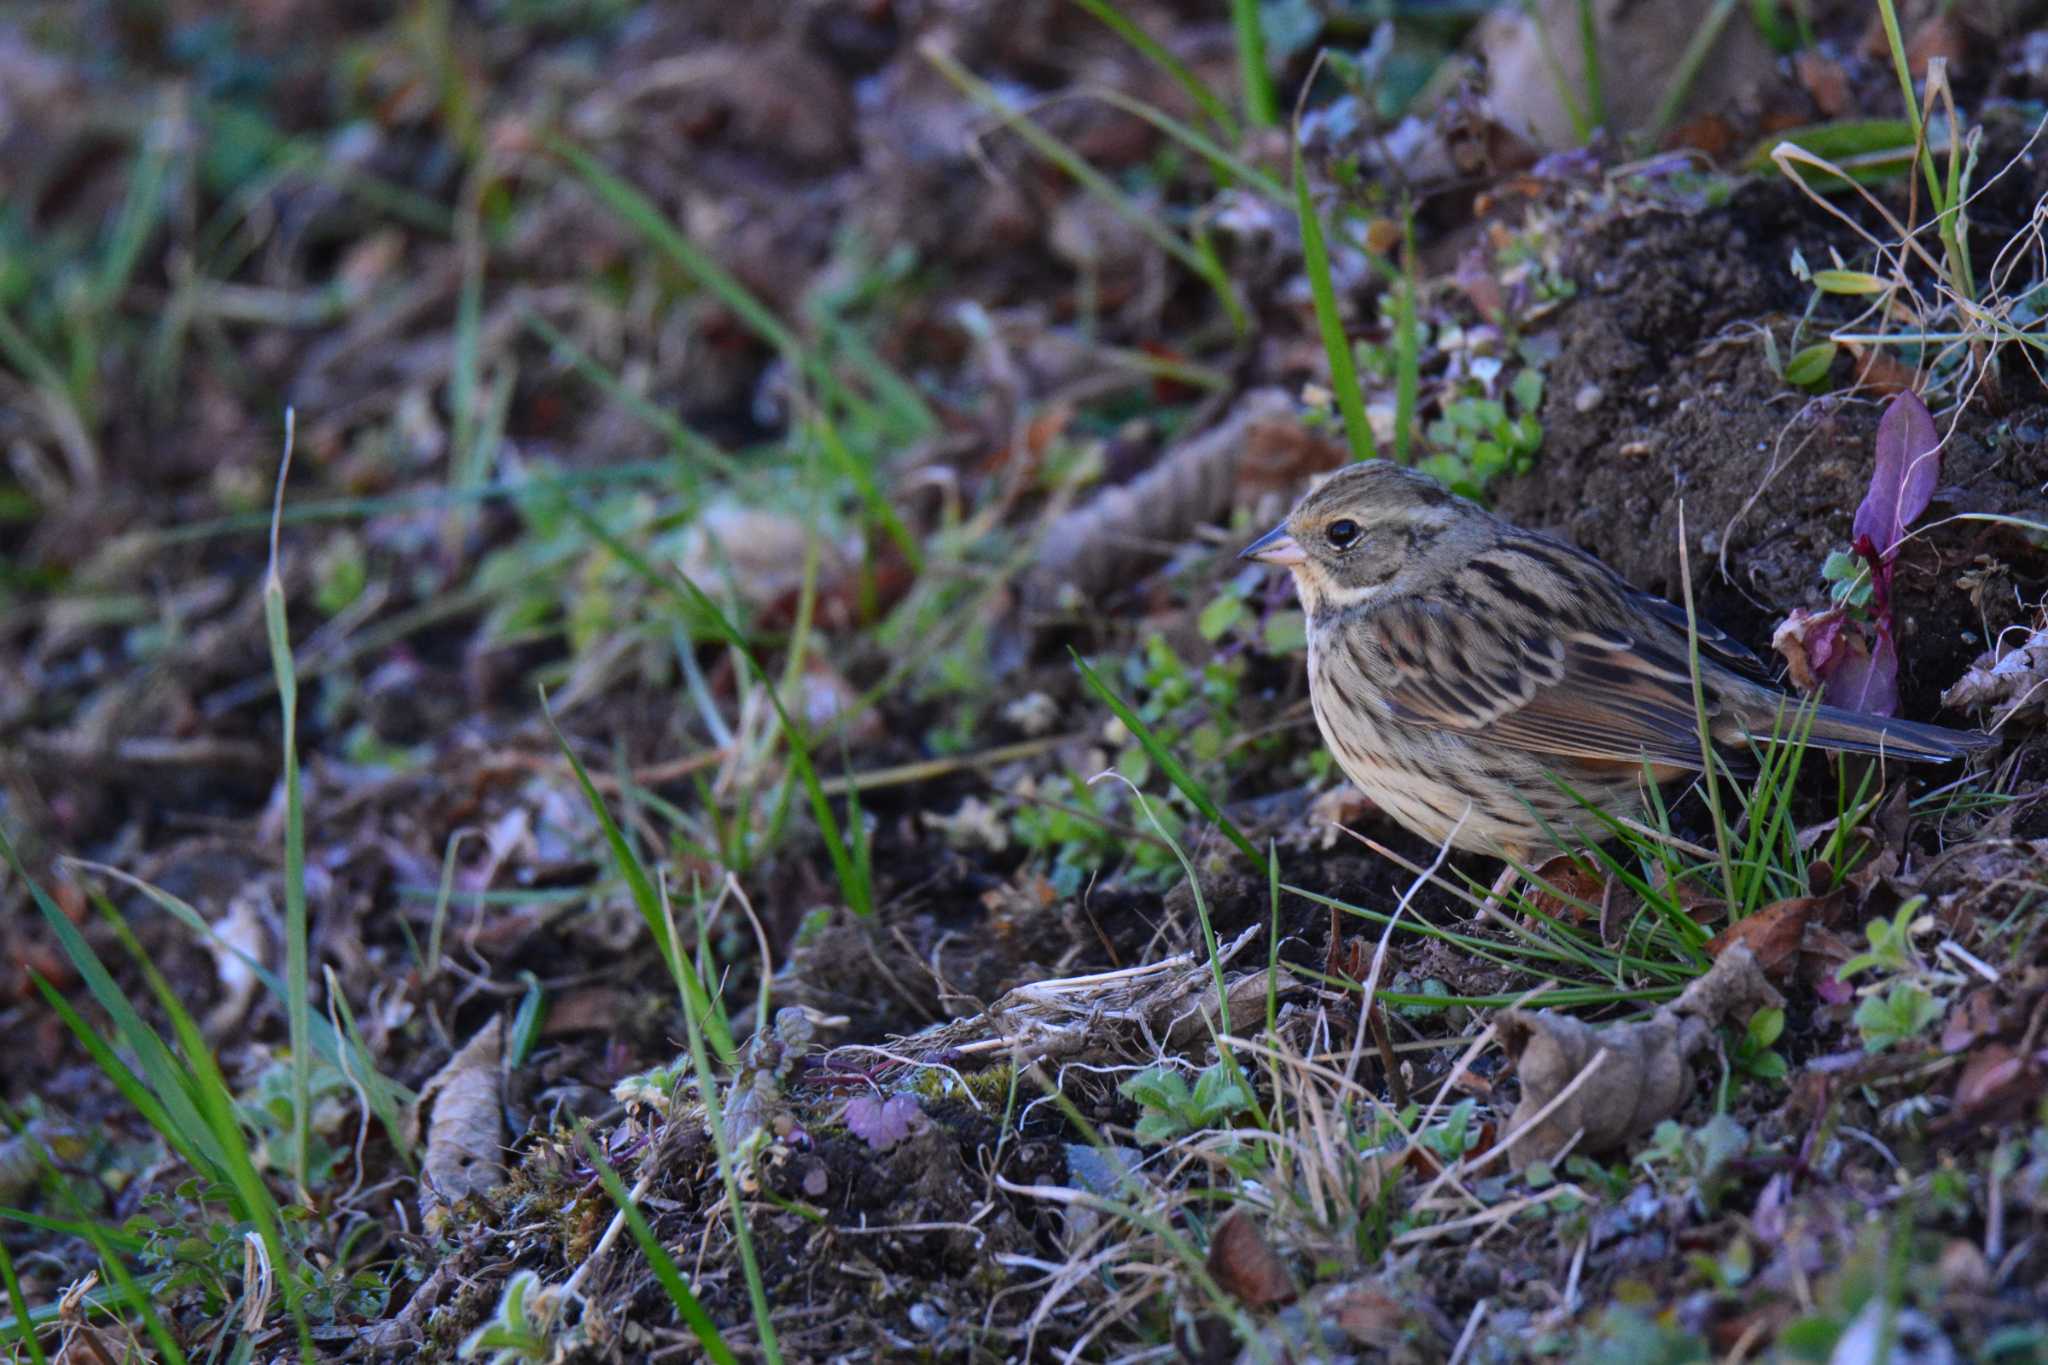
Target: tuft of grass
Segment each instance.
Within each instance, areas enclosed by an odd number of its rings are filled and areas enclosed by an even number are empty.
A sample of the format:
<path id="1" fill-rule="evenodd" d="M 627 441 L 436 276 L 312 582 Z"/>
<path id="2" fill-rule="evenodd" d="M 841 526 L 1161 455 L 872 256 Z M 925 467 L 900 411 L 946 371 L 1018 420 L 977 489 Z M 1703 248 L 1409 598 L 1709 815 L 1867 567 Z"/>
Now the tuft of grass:
<path id="1" fill-rule="evenodd" d="M 258 1232 L 303 1335 L 305 1324 L 299 1305 L 305 1284 L 297 1260 L 288 1255 L 280 1207 L 260 1175 L 232 1093 L 195 1020 L 118 915 L 102 902 L 103 916 L 145 978 L 150 992 L 173 1026 L 169 1041 L 146 1022 L 85 937 L 28 873 L 4 828 L 0 828 L 0 856 L 27 888 L 45 922 L 96 1003 L 113 1023 L 115 1039 L 134 1061 L 134 1067 L 43 976 L 32 975 L 39 993 L 128 1103 L 233 1212 Z M 122 1283 L 128 1275 L 113 1247 L 96 1245 L 111 1277 Z"/>
<path id="2" fill-rule="evenodd" d="M 809 801 L 848 907 L 863 918 L 873 914 L 872 870 L 869 846 L 856 808 L 849 828 L 843 833 L 818 774 L 811 751 L 809 731 L 790 714 L 773 680 L 752 653 L 743 634 L 701 588 L 678 570 L 671 576 L 660 573 L 581 506 L 571 506 L 571 513 L 583 528 L 653 586 L 678 599 L 690 609 L 692 621 L 731 648 L 763 686 L 787 742 L 791 765 Z"/>

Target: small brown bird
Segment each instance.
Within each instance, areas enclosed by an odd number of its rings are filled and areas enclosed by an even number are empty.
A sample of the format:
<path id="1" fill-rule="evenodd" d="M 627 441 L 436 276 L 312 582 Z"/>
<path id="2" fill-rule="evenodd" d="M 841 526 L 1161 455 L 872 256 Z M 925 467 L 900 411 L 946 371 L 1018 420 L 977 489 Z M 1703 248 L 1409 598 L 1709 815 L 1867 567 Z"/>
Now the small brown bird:
<path id="1" fill-rule="evenodd" d="M 1320 732 L 1348 778 L 1397 822 L 1432 841 L 1529 864 L 1611 833 L 1557 783 L 1611 816 L 1639 816 L 1646 770 L 1659 784 L 1703 767 L 1684 609 L 1635 588 L 1593 557 L 1561 541 L 1515 527 L 1424 476 L 1380 460 L 1346 467 L 1302 499 L 1283 524 L 1242 550 L 1242 556 L 1288 567 L 1308 619 L 1310 696 Z M 1695 623 L 1708 733 L 1736 772 L 1749 763 L 1745 740 L 1770 743 L 1775 730 L 1795 731 L 1801 703 L 1746 675 L 1761 671 L 1754 655 L 1705 621 Z M 1822 705 L 1813 714 L 1807 742 L 1822 748 L 1928 762 L 1947 761 L 1996 745 L 1991 735 L 1866 715 Z"/>

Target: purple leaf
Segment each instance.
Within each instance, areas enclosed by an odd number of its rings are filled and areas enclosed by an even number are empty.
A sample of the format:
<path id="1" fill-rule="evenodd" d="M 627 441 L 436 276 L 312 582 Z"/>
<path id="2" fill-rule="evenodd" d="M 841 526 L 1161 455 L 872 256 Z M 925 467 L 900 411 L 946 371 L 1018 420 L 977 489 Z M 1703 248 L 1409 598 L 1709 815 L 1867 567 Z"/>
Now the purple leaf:
<path id="1" fill-rule="evenodd" d="M 1941 469 L 1940 443 L 1931 414 L 1917 394 L 1905 389 L 1895 396 L 1881 418 L 1876 439 L 1876 457 L 1869 490 L 1854 516 L 1853 535 L 1860 544 L 1866 537 L 1877 553 L 1879 563 L 1888 563 L 1912 522 L 1925 510 L 1931 500 Z"/>
<path id="2" fill-rule="evenodd" d="M 1885 716 L 1896 715 L 1899 700 L 1897 652 L 1886 624 L 1880 621 L 1875 630 L 1875 644 L 1867 642 L 1860 630 L 1845 630 L 1837 642 L 1837 650 L 1826 672 L 1824 696 L 1829 704 L 1864 714 Z"/>
<path id="3" fill-rule="evenodd" d="M 914 1097 L 898 1094 L 885 1099 L 874 1096 L 862 1096 L 849 1101 L 845 1111 L 845 1121 L 850 1131 L 867 1142 L 873 1150 L 883 1151 L 928 1126 L 929 1121 Z"/>

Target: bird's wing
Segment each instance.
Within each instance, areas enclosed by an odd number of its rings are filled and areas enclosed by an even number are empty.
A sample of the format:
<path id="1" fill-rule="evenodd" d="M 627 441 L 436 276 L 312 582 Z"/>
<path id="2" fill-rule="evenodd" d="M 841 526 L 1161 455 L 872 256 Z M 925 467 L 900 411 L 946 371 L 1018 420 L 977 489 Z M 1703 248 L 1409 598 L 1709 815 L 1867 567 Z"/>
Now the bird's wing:
<path id="1" fill-rule="evenodd" d="M 1469 597 L 1403 599 L 1353 617 L 1344 636 L 1391 714 L 1407 723 L 1467 732 L 1507 746 L 1563 757 L 1701 767 L 1701 751 L 1691 676 L 1683 652 L 1675 652 L 1661 627 L 1649 622 L 1633 631 L 1552 614 L 1479 609 Z M 1719 712 L 1711 685 L 1707 697 L 1709 721 Z"/>

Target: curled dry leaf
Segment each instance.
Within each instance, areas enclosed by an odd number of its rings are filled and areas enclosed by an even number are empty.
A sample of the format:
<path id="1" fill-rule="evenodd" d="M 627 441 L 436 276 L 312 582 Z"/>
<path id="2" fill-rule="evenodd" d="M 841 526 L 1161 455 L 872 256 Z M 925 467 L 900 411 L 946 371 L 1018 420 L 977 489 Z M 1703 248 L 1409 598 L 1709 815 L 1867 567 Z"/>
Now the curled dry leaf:
<path id="1" fill-rule="evenodd" d="M 1551 1158 L 1576 1136 L 1575 1150 L 1592 1155 L 1614 1150 L 1678 1112 L 1694 1088 L 1690 1060 L 1707 1044 L 1717 1023 L 1746 1021 L 1756 1009 L 1783 1004 L 1746 943 L 1735 942 L 1672 1005 L 1659 1008 L 1649 1019 L 1601 1028 L 1553 1011 L 1506 1010 L 1496 1024 L 1522 1085 L 1522 1098 L 1509 1122 L 1510 1161 L 1518 1171 L 1534 1160 Z"/>
<path id="2" fill-rule="evenodd" d="M 490 1192 L 501 1182 L 504 1173 L 500 1161 L 504 1123 L 502 1105 L 503 1017 L 497 1016 L 473 1036 L 428 1082 L 420 1094 L 417 1112 L 432 1111 L 423 1166 L 422 1209 L 429 1214 L 465 1196 Z"/>
<path id="3" fill-rule="evenodd" d="M 1960 710 L 1989 710 L 1988 726 L 1999 729 L 2017 718 L 2038 719 L 2048 714 L 2048 615 L 2041 624 L 2017 639 L 2015 631 L 2001 637 L 1991 650 L 1979 655 L 1956 684 L 1943 693 L 1942 701 L 1945 707 Z"/>
<path id="4" fill-rule="evenodd" d="M 1208 1250 L 1207 1269 L 1221 1286 L 1249 1308 L 1266 1309 L 1293 1301 L 1299 1292 L 1283 1260 L 1270 1246 L 1252 1215 L 1241 1207 L 1232 1209 L 1218 1225 Z"/>

